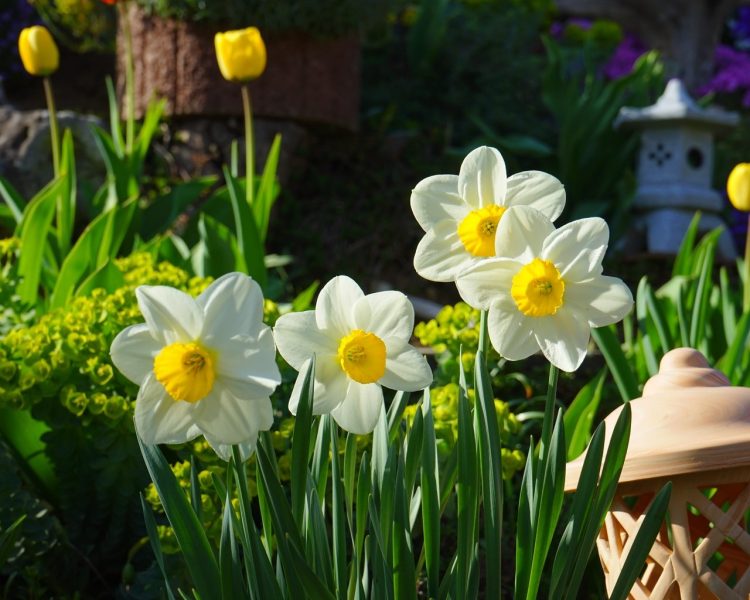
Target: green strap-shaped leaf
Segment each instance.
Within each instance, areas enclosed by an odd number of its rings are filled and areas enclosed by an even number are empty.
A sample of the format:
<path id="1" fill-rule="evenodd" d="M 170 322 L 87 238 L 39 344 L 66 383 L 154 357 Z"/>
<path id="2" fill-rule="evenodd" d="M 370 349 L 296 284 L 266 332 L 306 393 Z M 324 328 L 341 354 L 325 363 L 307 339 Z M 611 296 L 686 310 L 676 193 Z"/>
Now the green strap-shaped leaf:
<path id="1" fill-rule="evenodd" d="M 608 369 L 604 367 L 598 374 L 581 388 L 573 401 L 564 416 L 565 434 L 567 446 L 566 452 L 568 461 L 573 460 L 583 452 L 588 444 L 593 422 L 601 400 L 603 386 Z"/>
<path id="2" fill-rule="evenodd" d="M 456 485 L 457 519 L 457 548 L 456 585 L 455 593 L 457 600 L 469 598 L 469 587 L 472 565 L 477 557 L 476 541 L 477 537 L 477 512 L 478 482 L 476 444 L 472 427 L 472 420 L 466 395 L 461 387 L 459 391 L 458 429 L 457 443 L 458 449 L 458 475 Z"/>
<path id="3" fill-rule="evenodd" d="M 242 565 L 239 555 L 234 529 L 235 516 L 231 497 L 231 476 L 228 480 L 223 512 L 219 552 L 219 562 L 221 582 L 221 596 L 223 600 L 241 600 L 249 597 L 242 584 Z M 194 463 L 191 455 L 191 481 Z"/>
<path id="4" fill-rule="evenodd" d="M 131 201 L 121 206 L 113 207 L 102 213 L 89 223 L 63 262 L 51 297 L 50 308 L 54 309 L 64 306 L 71 298 L 82 280 L 104 268 L 102 273 L 103 283 L 116 276 L 111 270 L 107 271 L 106 262 L 115 257 L 121 245 L 137 205 L 135 201 Z M 92 286 L 88 286 L 83 289 L 87 290 Z"/>
<path id="5" fill-rule="evenodd" d="M 22 278 L 17 290 L 22 302 L 31 305 L 36 304 L 39 298 L 38 289 L 44 263 L 44 258 L 48 249 L 48 237 L 54 216 L 58 197 L 64 190 L 66 183 L 65 177 L 61 176 L 46 186 L 30 201 L 25 210 L 22 220 L 16 233 L 21 238 L 21 251 L 18 266 L 18 274 Z"/>
<path id="6" fill-rule="evenodd" d="M 165 564 L 160 541 L 157 530 L 156 522 L 151 508 L 141 493 L 140 498 L 145 525 L 152 550 L 156 561 L 164 580 L 166 592 L 169 600 L 175 600 L 174 592 L 172 590 Z"/>
<path id="7" fill-rule="evenodd" d="M 436 599 L 439 588 L 440 556 L 440 498 L 438 478 L 439 476 L 437 447 L 429 389 L 425 389 L 423 397 L 422 410 L 423 417 L 422 454 L 422 467 L 420 471 L 422 513 L 423 543 L 423 550 L 427 575 L 428 596 Z"/>
<path id="8" fill-rule="evenodd" d="M 305 502 L 310 443 L 310 435 L 312 420 L 312 416 L 315 362 L 315 355 L 305 369 L 299 373 L 297 378 L 302 380 L 300 399 L 297 410 L 292 442 L 291 474 L 292 502 L 292 513 L 297 524 L 301 529 Z"/>
<path id="9" fill-rule="evenodd" d="M 608 327 L 592 328 L 592 336 L 603 355 L 612 374 L 619 392 L 624 402 L 628 402 L 632 399 L 637 398 L 640 394 L 637 380 L 623 352 L 619 342 L 612 329 Z"/>
<path id="10" fill-rule="evenodd" d="M 266 159 L 265 165 L 261 176 L 257 194 L 252 207 L 256 222 L 258 227 L 261 243 L 265 243 L 270 219 L 270 213 L 279 193 L 279 187 L 276 181 L 276 174 L 278 166 L 281 144 L 281 134 L 276 134 Z M 247 185 L 255 184 L 253 182 L 248 182 Z"/>
<path id="11" fill-rule="evenodd" d="M 700 268 L 698 280 L 690 323 L 689 343 L 691 347 L 705 350 L 703 346 L 706 334 L 705 330 L 713 284 L 711 278 L 714 266 L 714 256 L 719 237 L 724 229 L 717 228 L 705 236 L 702 242 L 706 244 Z"/>
<path id="12" fill-rule="evenodd" d="M 235 222 L 235 232 L 237 243 L 244 261 L 246 272 L 257 281 L 263 289 L 267 286 L 267 276 L 264 261 L 264 248 L 255 219 L 240 190 L 238 182 L 230 173 L 228 169 L 224 166 L 224 174 L 227 184 Z"/>
<path id="13" fill-rule="evenodd" d="M 481 483 L 484 524 L 485 569 L 485 584 L 487 597 L 501 597 L 503 504 L 502 469 L 502 458 L 494 395 L 487 369 L 485 352 L 481 349 L 476 353 L 474 378 L 476 395 L 475 409 L 479 417 L 478 445 L 480 453 L 480 479 Z"/>
<path id="14" fill-rule="evenodd" d="M 20 224 L 22 220 L 26 204 L 23 198 L 7 180 L 0 176 L 0 196 L 7 206 L 16 224 Z"/>
<path id="15" fill-rule="evenodd" d="M 63 191 L 57 198 L 57 215 L 56 230 L 59 255 L 61 260 L 67 255 L 71 242 L 75 217 L 77 190 L 76 165 L 75 160 L 73 138 L 70 130 L 66 129 L 63 136 L 61 158 L 61 171 L 66 181 Z"/>
<path id="16" fill-rule="evenodd" d="M 169 520 L 183 554 L 196 589 L 201 598 L 212 598 L 220 588 L 220 577 L 215 554 L 209 542 L 202 524 L 198 519 L 169 465 L 159 450 L 157 446 L 145 444 L 139 437 L 138 442 L 149 473 L 159 495 L 166 515 Z"/>
<path id="17" fill-rule="evenodd" d="M 737 324 L 732 342 L 724 355 L 717 364 L 718 368 L 725 373 L 733 385 L 741 385 L 739 379 L 742 360 L 746 352 L 748 337 L 750 333 L 750 313 L 744 313 Z"/>
<path id="18" fill-rule="evenodd" d="M 344 492 L 341 481 L 339 457 L 339 435 L 337 426 L 330 415 L 326 415 L 324 426 L 330 429 L 331 451 L 331 481 L 332 493 L 331 498 L 332 520 L 332 534 L 333 548 L 332 552 L 334 565 L 334 580 L 339 600 L 345 600 L 347 591 L 346 568 L 346 541 L 347 537 L 344 500 Z"/>
<path id="19" fill-rule="evenodd" d="M 671 496 L 672 484 L 668 481 L 657 494 L 651 503 L 646 513 L 639 529 L 628 552 L 614 588 L 610 596 L 610 600 L 626 600 L 636 580 L 642 571 L 643 567 L 664 520 Z"/>

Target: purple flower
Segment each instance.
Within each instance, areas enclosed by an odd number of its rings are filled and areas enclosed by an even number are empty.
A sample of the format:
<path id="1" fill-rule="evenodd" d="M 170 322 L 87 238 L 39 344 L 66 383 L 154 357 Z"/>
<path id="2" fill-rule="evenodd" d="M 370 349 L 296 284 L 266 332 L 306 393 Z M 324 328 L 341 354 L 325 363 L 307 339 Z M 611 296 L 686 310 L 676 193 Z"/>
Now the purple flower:
<path id="1" fill-rule="evenodd" d="M 719 45 L 716 50 L 715 57 L 715 73 L 711 80 L 697 90 L 698 94 L 706 94 L 711 92 L 724 93 L 744 92 L 742 100 L 743 106 L 750 106 L 750 54 L 737 50 L 725 45 Z"/>
<path id="2" fill-rule="evenodd" d="M 633 35 L 627 34 L 615 50 L 613 54 L 603 68 L 603 73 L 606 78 L 611 79 L 617 79 L 627 75 L 631 72 L 636 61 L 646 50 L 645 46 Z"/>

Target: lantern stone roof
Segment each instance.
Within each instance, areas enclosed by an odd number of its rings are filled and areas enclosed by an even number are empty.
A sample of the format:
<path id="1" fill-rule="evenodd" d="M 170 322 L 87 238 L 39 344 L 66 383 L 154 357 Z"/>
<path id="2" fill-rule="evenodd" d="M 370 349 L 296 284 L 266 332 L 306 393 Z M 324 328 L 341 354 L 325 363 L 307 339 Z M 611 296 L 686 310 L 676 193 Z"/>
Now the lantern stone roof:
<path id="1" fill-rule="evenodd" d="M 702 108 L 692 99 L 681 80 L 672 78 L 668 83 L 664 92 L 654 105 L 642 108 L 622 107 L 614 123 L 614 128 L 629 127 L 641 129 L 650 126 L 656 126 L 668 123 L 673 124 L 690 124 L 703 129 L 708 129 L 718 133 L 726 131 L 736 126 L 739 122 L 739 114 L 716 107 Z"/>
<path id="2" fill-rule="evenodd" d="M 631 401 L 632 416 L 631 435 L 620 483 L 640 481 L 653 478 L 740 468 L 750 470 L 750 388 L 732 386 L 722 373 L 710 367 L 701 353 L 691 348 L 679 348 L 665 354 L 660 365 L 660 371 L 646 382 L 642 397 Z M 586 453 L 566 466 L 565 490 L 576 489 Z M 605 418 L 607 447 L 616 421 L 621 411 L 622 406 Z"/>

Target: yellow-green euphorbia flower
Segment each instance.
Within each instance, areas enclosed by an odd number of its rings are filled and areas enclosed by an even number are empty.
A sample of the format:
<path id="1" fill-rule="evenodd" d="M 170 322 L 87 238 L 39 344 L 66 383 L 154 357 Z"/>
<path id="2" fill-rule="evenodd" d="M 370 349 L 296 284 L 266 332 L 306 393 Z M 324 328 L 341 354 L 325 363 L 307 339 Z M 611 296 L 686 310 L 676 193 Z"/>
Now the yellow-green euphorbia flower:
<path id="1" fill-rule="evenodd" d="M 538 210 L 524 205 L 508 208 L 498 227 L 495 257 L 489 258 L 458 276 L 456 283 L 460 295 L 470 306 L 488 311 L 488 332 L 493 347 L 508 360 L 521 360 L 540 350 L 551 363 L 563 371 L 574 372 L 584 359 L 592 327 L 599 327 L 618 322 L 629 312 L 633 304 L 632 293 L 620 279 L 602 275 L 602 260 L 608 244 L 609 232 L 606 222 L 599 218 L 580 219 L 555 230 L 551 220 Z"/>
<path id="2" fill-rule="evenodd" d="M 224 78 L 230 81 L 243 83 L 259 77 L 265 69 L 267 57 L 265 44 L 258 29 L 254 27 L 249 27 L 244 29 L 216 33 L 215 38 L 215 48 L 219 67 Z"/>
<path id="3" fill-rule="evenodd" d="M 48 76 L 55 72 L 59 65 L 59 51 L 49 31 L 43 26 L 35 25 L 21 31 L 18 42 L 19 52 L 25 70 L 30 74 L 36 76 Z"/>
<path id="4" fill-rule="evenodd" d="M 727 191 L 731 204 L 738 210 L 745 212 L 750 212 L 750 163 L 740 163 L 735 166 L 728 177 L 727 184 Z"/>

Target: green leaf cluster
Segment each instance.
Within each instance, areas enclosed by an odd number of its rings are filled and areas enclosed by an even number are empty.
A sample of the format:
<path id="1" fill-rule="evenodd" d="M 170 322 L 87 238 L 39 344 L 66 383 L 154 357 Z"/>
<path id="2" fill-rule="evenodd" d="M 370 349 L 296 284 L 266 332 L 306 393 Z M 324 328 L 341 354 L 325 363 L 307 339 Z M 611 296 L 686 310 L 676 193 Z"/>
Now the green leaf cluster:
<path id="1" fill-rule="evenodd" d="M 744 262 L 738 259 L 736 269 L 718 263 L 716 255 L 722 228 L 712 230 L 699 239 L 698 230 L 700 215 L 696 214 L 686 234 L 674 263 L 671 279 L 657 288 L 647 277 L 643 277 L 638 285 L 634 320 L 624 322 L 623 337 L 613 326 L 594 330 L 593 336 L 607 362 L 621 396 L 625 401 L 638 397 L 647 379 L 657 373 L 662 356 L 671 349 L 679 347 L 692 347 L 702 352 L 710 364 L 723 372 L 734 386 L 750 386 L 750 354 L 746 351 L 750 338 L 750 314 L 742 310 L 742 283 L 747 275 Z"/>
<path id="2" fill-rule="evenodd" d="M 437 450 L 441 469 L 443 469 L 458 441 L 459 429 L 458 424 L 460 389 L 458 384 L 451 383 L 444 386 L 435 387 L 430 390 Z M 518 472 L 523 469 L 526 459 L 526 454 L 521 448 L 521 441 L 519 435 L 522 424 L 511 410 L 508 404 L 495 398 L 494 405 L 497 422 L 497 427 L 502 445 L 501 454 L 502 476 L 504 480 L 510 480 Z M 412 427 L 417 413 L 422 407 L 418 404 L 410 404 L 404 410 L 403 415 L 408 425 Z M 470 387 L 465 393 L 470 407 L 474 406 L 477 391 Z"/>

